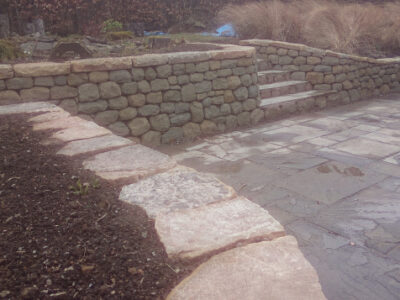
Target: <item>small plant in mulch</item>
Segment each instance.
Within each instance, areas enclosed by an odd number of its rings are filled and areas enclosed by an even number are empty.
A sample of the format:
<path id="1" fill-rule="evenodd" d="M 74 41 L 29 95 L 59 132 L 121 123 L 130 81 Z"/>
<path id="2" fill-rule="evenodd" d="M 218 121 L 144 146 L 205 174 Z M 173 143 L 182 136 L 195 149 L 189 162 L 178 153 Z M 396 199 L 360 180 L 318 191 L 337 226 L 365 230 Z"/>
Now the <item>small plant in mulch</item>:
<path id="1" fill-rule="evenodd" d="M 124 40 L 131 39 L 133 38 L 133 34 L 131 32 L 127 31 L 119 31 L 115 32 L 108 32 L 106 35 L 107 39 L 114 41 L 119 40 Z"/>
<path id="2" fill-rule="evenodd" d="M 9 60 L 15 59 L 19 57 L 23 56 L 23 54 L 11 41 L 3 39 L 0 39 L 0 62 L 5 62 Z"/>

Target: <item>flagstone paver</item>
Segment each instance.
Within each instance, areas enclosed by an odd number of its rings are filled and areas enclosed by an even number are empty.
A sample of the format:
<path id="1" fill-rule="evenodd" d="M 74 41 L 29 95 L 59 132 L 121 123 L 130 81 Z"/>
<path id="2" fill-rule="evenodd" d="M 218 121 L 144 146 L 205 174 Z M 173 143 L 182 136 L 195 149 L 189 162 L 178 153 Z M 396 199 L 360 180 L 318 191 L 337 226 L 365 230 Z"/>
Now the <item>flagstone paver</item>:
<path id="1" fill-rule="evenodd" d="M 162 213 L 166 213 L 191 208 L 195 208 L 220 201 L 227 200 L 234 198 L 236 194 L 234 190 L 217 179 L 213 176 L 200 173 L 190 168 L 180 166 L 171 170 L 151 177 L 134 184 L 123 187 L 120 196 L 120 200 L 143 207 L 150 216 L 154 217 Z"/>
<path id="2" fill-rule="evenodd" d="M 193 258 L 229 247 L 232 248 L 237 244 L 242 243 L 250 243 L 265 240 L 272 240 L 285 235 L 283 227 L 263 209 L 259 206 L 243 197 L 239 197 L 231 200 L 216 203 L 194 209 L 182 210 L 171 213 L 161 214 L 157 216 L 155 225 L 159 236 L 164 245 L 169 256 L 177 258 Z"/>
<path id="3" fill-rule="evenodd" d="M 228 299 L 233 300 L 257 300 L 262 299 L 279 300 L 283 299 L 288 300 L 315 300 L 326 299 L 322 291 L 317 274 L 311 265 L 299 250 L 296 239 L 288 236 L 279 238 L 270 242 L 261 242 L 233 249 L 215 256 L 196 269 L 193 273 L 176 287 L 166 299 L 171 300 L 205 299 L 212 300 Z"/>
<path id="4" fill-rule="evenodd" d="M 216 176 L 224 182 L 233 186 L 239 194 L 263 207 L 284 226 L 287 233 L 295 236 L 302 252 L 318 273 L 323 291 L 328 299 L 357 299 L 364 300 L 387 299 L 399 299 L 400 291 L 400 106 L 400 94 L 329 109 L 258 126 L 247 130 L 242 130 L 203 140 L 200 144 L 163 148 L 179 163 Z M 216 285 L 203 279 L 202 285 L 210 287 L 204 291 L 196 290 L 194 283 L 181 285 L 172 295 L 180 299 L 177 295 L 182 295 L 196 299 L 195 295 L 210 292 L 205 297 L 227 298 L 211 291 Z M 241 153 L 233 161 L 229 153 Z M 262 149 L 262 142 L 271 145 Z"/>
<path id="5" fill-rule="evenodd" d="M 62 111 L 62 109 L 53 104 L 52 104 L 48 102 L 28 102 L 26 103 L 1 106 L 0 115 L 18 114 L 25 113 L 45 112 L 56 111 Z"/>
<path id="6" fill-rule="evenodd" d="M 68 142 L 76 140 L 80 140 L 92 138 L 112 134 L 111 131 L 96 124 L 92 122 L 83 122 L 77 126 L 72 126 L 56 132 L 52 134 L 48 140 L 43 141 L 43 144 L 47 144 L 58 143 Z"/>
<path id="7" fill-rule="evenodd" d="M 94 171 L 99 176 L 108 180 L 115 180 L 128 178 L 134 181 L 165 171 L 172 168 L 176 165 L 176 162 L 168 157 L 168 156 L 141 145 L 137 144 L 95 155 L 95 156 L 84 161 L 83 164 L 84 168 Z"/>
<path id="8" fill-rule="evenodd" d="M 136 143 L 128 139 L 113 135 L 107 135 L 105 136 L 97 137 L 89 139 L 83 140 L 74 141 L 70 142 L 56 153 L 59 154 L 69 156 L 73 156 L 83 154 L 87 154 L 93 152 L 97 152 L 99 151 L 104 152 L 108 150 L 112 150 L 112 149 L 135 144 Z"/>

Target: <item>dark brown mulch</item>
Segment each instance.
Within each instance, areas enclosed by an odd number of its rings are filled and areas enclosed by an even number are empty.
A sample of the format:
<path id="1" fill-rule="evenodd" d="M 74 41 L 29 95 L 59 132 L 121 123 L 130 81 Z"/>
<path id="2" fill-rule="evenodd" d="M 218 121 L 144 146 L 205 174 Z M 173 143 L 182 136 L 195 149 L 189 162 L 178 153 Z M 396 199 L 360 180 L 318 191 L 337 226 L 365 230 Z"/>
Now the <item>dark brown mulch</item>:
<path id="1" fill-rule="evenodd" d="M 81 162 L 54 155 L 57 147 L 41 146 L 39 142 L 44 134 L 32 133 L 29 125 L 25 122 L 26 116 L 0 117 L 0 298 L 19 299 L 47 299 L 161 299 L 186 275 L 193 269 L 193 265 L 179 265 L 168 260 L 165 252 L 157 237 L 153 223 L 142 209 L 118 201 L 120 185 L 99 180 L 91 173 L 79 168 Z M 82 183 L 90 183 L 88 194 L 78 193 L 77 179 Z M 76 187 L 71 191 L 70 186 Z"/>

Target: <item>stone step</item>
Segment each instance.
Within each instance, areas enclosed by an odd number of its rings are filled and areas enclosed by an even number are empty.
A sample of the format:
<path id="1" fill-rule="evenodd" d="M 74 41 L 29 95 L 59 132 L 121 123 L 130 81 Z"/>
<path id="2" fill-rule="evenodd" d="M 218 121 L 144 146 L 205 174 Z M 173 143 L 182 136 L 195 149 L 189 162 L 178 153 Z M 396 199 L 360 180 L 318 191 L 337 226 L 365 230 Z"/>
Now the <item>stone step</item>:
<path id="1" fill-rule="evenodd" d="M 271 68 L 269 64 L 266 60 L 262 59 L 257 59 L 257 63 L 258 71 L 266 71 L 270 69 Z"/>
<path id="2" fill-rule="evenodd" d="M 270 70 L 266 71 L 262 71 L 258 72 L 258 81 L 260 85 L 273 83 L 285 81 L 289 81 L 290 79 L 290 72 L 286 71 L 274 70 Z"/>
<path id="3" fill-rule="evenodd" d="M 264 109 L 268 108 L 268 106 L 280 104 L 285 103 L 291 103 L 295 104 L 298 101 L 304 100 L 320 96 L 331 94 L 333 92 L 327 91 L 323 91 L 309 90 L 311 91 L 307 91 L 296 93 L 285 95 L 283 96 L 266 98 L 262 99 L 260 104 L 260 108 Z"/>
<path id="4" fill-rule="evenodd" d="M 279 82 L 268 84 L 260 85 L 259 87 L 260 93 L 260 95 L 262 99 L 266 98 L 282 96 L 284 95 L 297 93 L 307 91 L 312 89 L 312 86 L 306 81 L 281 81 L 283 82 Z"/>
<path id="5" fill-rule="evenodd" d="M 226 299 L 233 300 L 254 300 L 258 299 L 279 300 L 283 299 L 290 300 L 300 299 L 315 300 L 325 299 L 317 272 L 304 256 L 298 246 L 296 239 L 290 235 L 271 241 L 256 243 L 224 252 L 213 257 L 201 265 L 188 277 L 184 280 L 168 295 L 167 300 L 203 299 L 214 300 Z"/>

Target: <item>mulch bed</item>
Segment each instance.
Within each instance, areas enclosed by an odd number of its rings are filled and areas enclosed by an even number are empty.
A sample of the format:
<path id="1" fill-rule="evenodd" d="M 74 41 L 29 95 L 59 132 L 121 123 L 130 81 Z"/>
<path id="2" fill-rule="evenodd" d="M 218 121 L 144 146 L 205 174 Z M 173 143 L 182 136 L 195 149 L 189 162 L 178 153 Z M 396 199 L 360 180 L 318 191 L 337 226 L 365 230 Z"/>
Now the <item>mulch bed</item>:
<path id="1" fill-rule="evenodd" d="M 54 155 L 59 146 L 43 146 L 38 143 L 47 134 L 32 132 L 25 116 L 0 117 L 0 298 L 27 299 L 163 299 L 175 285 L 193 270 L 194 264 L 178 264 L 169 260 L 155 232 L 153 221 L 149 219 L 142 209 L 120 202 L 118 198 L 121 184 L 112 184 L 97 178 L 91 172 L 81 169 L 79 159 L 72 159 Z M 79 187 L 78 179 L 81 183 L 89 183 L 88 191 Z"/>

